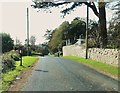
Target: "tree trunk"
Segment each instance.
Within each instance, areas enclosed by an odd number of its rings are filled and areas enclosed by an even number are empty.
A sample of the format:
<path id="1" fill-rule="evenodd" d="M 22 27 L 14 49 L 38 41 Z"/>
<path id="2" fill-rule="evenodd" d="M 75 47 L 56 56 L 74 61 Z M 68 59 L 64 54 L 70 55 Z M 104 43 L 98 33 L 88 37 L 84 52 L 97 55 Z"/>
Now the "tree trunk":
<path id="1" fill-rule="evenodd" d="M 101 47 L 104 48 L 107 46 L 107 34 L 106 21 L 106 15 L 105 6 L 105 2 L 99 2 L 99 23 L 100 29 L 101 43 Z"/>
<path id="2" fill-rule="evenodd" d="M 93 10 L 93 11 L 95 15 L 99 18 L 99 24 L 100 38 L 100 47 L 105 48 L 107 45 L 107 34 L 106 21 L 106 15 L 105 6 L 106 2 L 105 4 L 104 0 L 99 0 L 98 4 L 99 6 L 98 5 L 99 9 L 99 13 L 97 10 L 96 6 L 95 6 L 94 2 L 90 3 L 86 2 L 83 3 L 87 5 Z"/>

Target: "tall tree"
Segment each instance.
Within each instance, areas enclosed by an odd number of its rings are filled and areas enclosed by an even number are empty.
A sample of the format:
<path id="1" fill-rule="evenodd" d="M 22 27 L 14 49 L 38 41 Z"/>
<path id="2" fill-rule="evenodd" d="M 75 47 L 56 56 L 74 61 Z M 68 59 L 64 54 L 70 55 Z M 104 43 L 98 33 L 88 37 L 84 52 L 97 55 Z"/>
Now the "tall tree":
<path id="1" fill-rule="evenodd" d="M 52 30 L 48 30 L 47 28 L 45 35 L 43 36 L 47 39 L 45 40 L 50 40 L 52 36 Z"/>
<path id="2" fill-rule="evenodd" d="M 90 20 L 89 23 L 88 38 L 88 47 L 95 47 L 99 48 L 100 46 L 100 33 L 98 29 L 99 27 L 98 28 L 98 23 L 96 21 Z"/>
<path id="3" fill-rule="evenodd" d="M 35 44 L 36 40 L 35 36 L 31 36 L 30 38 L 31 48 L 34 52 L 35 50 Z"/>
<path id="4" fill-rule="evenodd" d="M 86 29 L 86 25 L 85 21 L 84 21 L 78 17 L 77 17 L 74 19 L 73 20 L 70 25 L 71 29 L 70 29 L 69 33 L 68 33 L 73 42 L 72 43 L 72 44 L 76 42 L 78 38 L 80 38 L 81 35 L 83 39 L 84 37 L 85 39 Z"/>
<path id="5" fill-rule="evenodd" d="M 0 39 L 2 36 L 2 52 L 4 53 L 9 51 L 13 49 L 14 43 L 13 39 L 11 38 L 9 34 L 5 33 L 0 33 Z"/>
<path id="6" fill-rule="evenodd" d="M 91 8 L 96 16 L 99 18 L 99 25 L 100 29 L 98 30 L 100 30 L 101 42 L 101 47 L 106 47 L 107 43 L 107 36 L 106 21 L 106 13 L 105 8 L 106 2 L 105 4 L 104 0 L 99 0 L 98 5 L 98 11 L 97 8 L 94 2 L 86 2 L 88 1 L 84 2 L 71 2 L 68 0 L 62 0 L 62 2 L 55 2 L 55 0 L 53 0 L 50 2 L 44 2 L 41 0 L 42 1 L 34 0 L 33 0 L 34 4 L 33 6 L 32 4 L 32 7 L 40 9 L 41 8 L 48 9 L 52 7 L 59 7 L 61 5 L 65 5 L 63 4 L 68 5 L 71 3 L 72 4 L 71 7 L 67 6 L 69 7 L 65 9 L 60 12 L 65 14 L 63 15 L 69 14 L 73 9 L 74 11 L 74 7 L 75 8 L 82 5 L 83 4 L 84 4 Z"/>
<path id="7" fill-rule="evenodd" d="M 58 48 L 63 48 L 61 47 L 65 45 L 65 40 L 66 38 L 64 36 L 64 32 L 67 32 L 68 30 L 69 24 L 70 23 L 66 21 L 64 22 L 57 28 L 52 31 L 52 36 L 50 40 L 49 41 L 48 45 L 52 53 L 53 52 L 54 53 L 58 51 Z"/>
<path id="8" fill-rule="evenodd" d="M 107 46 L 107 33 L 106 20 L 106 14 L 105 7 L 106 3 L 104 2 L 100 2 L 98 3 L 99 5 L 99 21 L 100 31 L 101 43 L 101 47 L 104 48 Z M 105 0 L 103 0 L 103 1 L 104 1 Z"/>
<path id="9" fill-rule="evenodd" d="M 109 43 L 110 47 L 115 48 L 120 48 L 120 1 L 115 1 L 111 2 L 112 4 L 112 9 L 114 12 L 113 18 L 112 18 L 110 22 L 108 34 L 109 36 Z M 114 4 L 113 5 L 113 3 L 114 3 Z"/>
<path id="10" fill-rule="evenodd" d="M 57 52 L 59 48 L 60 51 L 65 44 L 66 46 L 66 40 L 70 40 L 70 44 L 74 44 L 76 42 L 80 35 L 83 35 L 81 36 L 85 37 L 85 28 L 86 30 L 85 26 L 86 28 L 86 23 L 82 20 L 78 18 L 75 18 L 71 23 L 70 25 L 68 21 L 64 21 L 59 27 L 53 30 L 51 35 L 52 35 L 50 40 L 49 41 L 48 45 L 51 51 L 53 51 L 53 53 Z"/>

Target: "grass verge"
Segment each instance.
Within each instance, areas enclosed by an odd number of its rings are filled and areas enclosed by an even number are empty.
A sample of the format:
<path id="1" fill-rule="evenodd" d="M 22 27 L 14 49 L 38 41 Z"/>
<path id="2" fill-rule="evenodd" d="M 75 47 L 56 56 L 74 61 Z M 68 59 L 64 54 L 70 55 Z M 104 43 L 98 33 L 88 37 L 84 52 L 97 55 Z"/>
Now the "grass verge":
<path id="1" fill-rule="evenodd" d="M 38 57 L 29 56 L 25 56 L 24 58 L 23 56 L 22 62 L 23 66 L 19 66 L 20 62 L 21 61 L 16 61 L 16 68 L 13 70 L 6 73 L 2 74 L 2 89 L 3 91 L 7 91 L 10 86 L 11 83 L 12 85 L 12 81 L 15 80 L 16 76 L 17 76 L 22 72 L 26 70 L 32 65 L 36 62 L 37 62 L 38 58 Z"/>
<path id="2" fill-rule="evenodd" d="M 77 62 L 79 62 L 89 66 L 99 71 L 105 72 L 107 74 L 111 75 L 115 77 L 120 77 L 120 68 L 107 64 L 97 61 L 89 59 L 82 58 L 74 56 L 64 56 L 64 58 L 65 58 L 76 61 Z"/>

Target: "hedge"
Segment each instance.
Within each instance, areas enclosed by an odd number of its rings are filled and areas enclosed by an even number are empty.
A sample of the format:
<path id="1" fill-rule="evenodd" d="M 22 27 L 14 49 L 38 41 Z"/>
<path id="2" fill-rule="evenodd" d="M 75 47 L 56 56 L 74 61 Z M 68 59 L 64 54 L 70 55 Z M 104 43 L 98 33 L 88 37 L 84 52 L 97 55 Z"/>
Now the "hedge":
<path id="1" fill-rule="evenodd" d="M 18 61 L 20 56 L 19 57 L 19 53 L 13 50 L 11 51 L 6 53 L 1 56 L 2 62 L 2 72 L 5 73 L 6 71 L 13 70 L 15 67 L 15 61 Z"/>

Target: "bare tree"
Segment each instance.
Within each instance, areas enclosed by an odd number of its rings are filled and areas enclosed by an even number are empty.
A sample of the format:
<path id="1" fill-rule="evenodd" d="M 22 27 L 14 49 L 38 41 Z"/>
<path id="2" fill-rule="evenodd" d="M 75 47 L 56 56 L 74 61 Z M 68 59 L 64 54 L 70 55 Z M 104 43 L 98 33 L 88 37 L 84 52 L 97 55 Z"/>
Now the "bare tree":
<path id="1" fill-rule="evenodd" d="M 32 46 L 34 46 L 36 41 L 36 37 L 35 36 L 31 36 L 30 38 L 30 42 Z"/>

